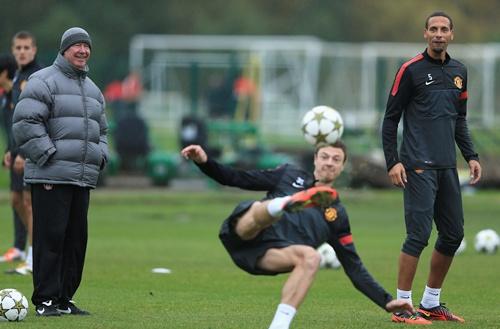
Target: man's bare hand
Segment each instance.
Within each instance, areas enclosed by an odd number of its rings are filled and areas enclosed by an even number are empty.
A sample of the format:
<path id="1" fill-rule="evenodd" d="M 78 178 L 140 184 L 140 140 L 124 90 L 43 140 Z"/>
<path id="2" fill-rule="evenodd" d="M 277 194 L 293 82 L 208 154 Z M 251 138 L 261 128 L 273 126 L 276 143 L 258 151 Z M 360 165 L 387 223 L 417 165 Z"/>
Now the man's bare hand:
<path id="1" fill-rule="evenodd" d="M 190 145 L 181 150 L 181 154 L 185 159 L 189 159 L 199 164 L 207 162 L 208 157 L 206 153 L 201 146 L 197 145 Z"/>
<path id="2" fill-rule="evenodd" d="M 405 183 L 407 183 L 407 178 L 405 169 L 402 163 L 397 163 L 397 164 L 393 166 L 390 170 L 388 174 L 391 181 L 394 186 L 405 188 Z"/>
<path id="3" fill-rule="evenodd" d="M 3 160 L 3 164 L 6 168 L 10 168 L 12 159 L 11 158 L 11 153 L 12 152 L 8 151 L 4 154 Z"/>
<path id="4" fill-rule="evenodd" d="M 24 172 L 25 159 L 21 156 L 19 155 L 18 154 L 14 160 L 14 162 L 13 169 L 16 173 L 21 174 Z"/>
<path id="5" fill-rule="evenodd" d="M 397 312 L 398 312 L 408 311 L 412 313 L 416 312 L 412 305 L 408 304 L 409 303 L 403 300 L 393 300 L 386 304 L 385 308 L 387 311 L 392 313 Z"/>
<path id="6" fill-rule="evenodd" d="M 468 164 L 469 164 L 470 174 L 470 184 L 473 185 L 477 183 L 480 179 L 481 178 L 482 170 L 480 163 L 476 160 L 470 160 Z"/>

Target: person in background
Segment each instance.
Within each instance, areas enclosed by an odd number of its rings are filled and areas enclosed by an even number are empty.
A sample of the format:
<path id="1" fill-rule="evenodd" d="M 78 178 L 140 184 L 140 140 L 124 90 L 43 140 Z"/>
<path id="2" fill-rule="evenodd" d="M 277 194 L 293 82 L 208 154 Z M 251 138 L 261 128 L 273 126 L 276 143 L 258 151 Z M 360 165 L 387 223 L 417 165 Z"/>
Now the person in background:
<path id="1" fill-rule="evenodd" d="M 17 65 L 14 56 L 10 54 L 2 53 L 4 54 L 0 54 L 0 104 L 2 111 L 2 120 L 4 125 L 4 129 L 6 134 L 6 140 L 9 140 L 11 132 L 10 127 L 7 123 L 9 116 L 9 111 L 13 112 L 11 99 L 12 93 L 13 80 L 17 69 Z M 2 258 L 3 262 L 6 260 Z"/>
<path id="2" fill-rule="evenodd" d="M 11 200 L 14 216 L 14 245 L 0 259 L 0 261 L 9 261 L 25 259 L 26 260 L 14 269 L 7 272 L 25 275 L 32 273 L 32 215 L 31 196 L 29 187 L 23 183 L 24 167 L 24 157 L 20 154 L 14 144 L 11 131 L 12 117 L 16 104 L 29 76 L 41 68 L 36 59 L 37 48 L 36 39 L 33 34 L 27 31 L 19 31 L 12 37 L 11 51 L 15 58 L 17 65 L 17 70 L 14 77 L 11 95 L 11 105 L 9 109 L 4 108 L 4 120 L 7 133 L 7 151 L 5 152 L 3 162 L 6 167 L 10 169 L 10 178 Z M 27 243 L 28 242 L 26 257 L 24 257 Z"/>

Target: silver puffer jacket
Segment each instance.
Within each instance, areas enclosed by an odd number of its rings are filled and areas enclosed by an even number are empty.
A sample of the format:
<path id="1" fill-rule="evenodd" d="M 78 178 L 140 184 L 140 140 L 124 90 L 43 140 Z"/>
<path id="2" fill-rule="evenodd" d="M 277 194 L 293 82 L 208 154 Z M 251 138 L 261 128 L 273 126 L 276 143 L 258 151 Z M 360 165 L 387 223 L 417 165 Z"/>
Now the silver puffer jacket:
<path id="1" fill-rule="evenodd" d="M 99 173 L 107 161 L 108 156 L 107 137 L 107 123 L 104 111 L 104 99 L 100 90 L 87 75 L 88 69 L 80 70 L 71 65 L 60 53 L 52 65 L 31 75 L 21 94 L 20 99 L 15 109 L 13 120 L 13 132 L 14 138 L 22 153 L 26 158 L 24 178 L 26 183 L 68 184 L 92 188 L 96 186 Z"/>

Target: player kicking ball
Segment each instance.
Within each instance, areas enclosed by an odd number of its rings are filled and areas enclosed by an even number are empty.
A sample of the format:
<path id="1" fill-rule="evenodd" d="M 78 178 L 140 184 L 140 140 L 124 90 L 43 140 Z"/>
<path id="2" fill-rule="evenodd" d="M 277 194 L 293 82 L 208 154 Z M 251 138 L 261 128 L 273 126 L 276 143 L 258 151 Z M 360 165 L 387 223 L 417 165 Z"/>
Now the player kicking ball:
<path id="1" fill-rule="evenodd" d="M 314 158 L 314 169 L 313 174 L 289 163 L 272 170 L 240 170 L 223 165 L 208 157 L 203 148 L 197 145 L 189 145 L 181 151 L 183 157 L 194 161 L 202 172 L 221 184 L 256 191 L 267 191 L 266 197 L 259 201 L 245 201 L 236 206 L 232 213 L 223 223 L 220 230 L 219 237 L 235 264 L 246 272 L 256 275 L 275 275 L 283 273 L 290 273 L 282 289 L 281 300 L 269 329 L 285 329 L 289 328 L 297 310 L 305 298 L 319 268 L 320 256 L 316 248 L 326 241 L 334 248 L 344 269 L 356 288 L 387 312 L 405 312 L 414 313 L 413 307 L 404 301 L 396 300 L 376 282 L 363 265 L 355 249 L 346 210 L 339 200 L 336 190 L 332 188 L 334 181 L 342 171 L 347 157 L 345 144 L 340 141 L 330 144 L 322 144 L 316 148 Z"/>

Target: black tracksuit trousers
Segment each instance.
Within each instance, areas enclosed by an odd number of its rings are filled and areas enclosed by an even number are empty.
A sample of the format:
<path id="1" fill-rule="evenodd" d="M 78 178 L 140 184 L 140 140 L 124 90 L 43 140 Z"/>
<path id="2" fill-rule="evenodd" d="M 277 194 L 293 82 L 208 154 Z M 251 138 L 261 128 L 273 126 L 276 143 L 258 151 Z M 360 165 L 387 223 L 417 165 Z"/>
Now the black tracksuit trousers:
<path id="1" fill-rule="evenodd" d="M 72 299 L 81 282 L 87 243 L 87 217 L 90 193 L 89 188 L 70 185 L 32 184 L 33 226 L 33 277 L 34 289 L 32 297 L 32 301 L 35 305 L 39 305 L 44 301 L 52 300 L 54 304 L 65 303 Z"/>

